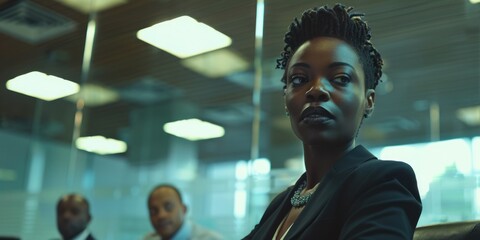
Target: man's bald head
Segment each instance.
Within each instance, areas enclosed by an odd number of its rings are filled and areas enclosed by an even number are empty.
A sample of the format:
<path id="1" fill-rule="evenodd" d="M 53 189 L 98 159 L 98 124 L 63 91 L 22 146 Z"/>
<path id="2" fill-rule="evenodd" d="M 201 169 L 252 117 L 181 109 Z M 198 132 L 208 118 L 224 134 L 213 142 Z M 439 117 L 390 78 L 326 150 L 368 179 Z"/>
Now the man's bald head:
<path id="1" fill-rule="evenodd" d="M 73 193 L 62 196 L 58 201 L 57 206 L 57 226 L 59 231 L 63 238 L 67 240 L 72 239 L 78 235 L 87 228 L 88 225 L 91 220 L 90 209 L 90 205 L 87 199 L 81 195 Z"/>

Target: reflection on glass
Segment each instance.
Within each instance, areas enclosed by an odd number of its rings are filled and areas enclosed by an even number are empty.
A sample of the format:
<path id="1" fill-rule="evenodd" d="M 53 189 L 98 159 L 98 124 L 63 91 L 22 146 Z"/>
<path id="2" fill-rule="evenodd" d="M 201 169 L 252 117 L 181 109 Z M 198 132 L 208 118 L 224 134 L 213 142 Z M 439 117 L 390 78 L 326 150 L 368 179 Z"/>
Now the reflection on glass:
<path id="1" fill-rule="evenodd" d="M 30 0 L 26 1 L 0 1 L 0 57 L 2 87 L 0 91 L 0 229 L 0 235 L 17 235 L 25 239 L 50 239 L 58 237 L 54 213 L 57 198 L 65 193 L 80 192 L 91 200 L 93 219 L 90 228 L 99 239 L 135 240 L 151 231 L 145 202 L 150 188 L 159 183 L 174 183 L 183 191 L 189 208 L 187 217 L 207 227 L 218 230 L 230 239 L 239 239 L 257 223 L 271 199 L 292 182 L 304 171 L 303 157 L 283 108 L 282 73 L 274 68 L 282 46 L 285 25 L 299 10 L 318 5 L 318 1 L 125 1 L 73 1 Z M 373 12 L 369 24 L 374 25 L 379 46 L 384 54 L 388 79 L 377 94 L 378 104 L 373 117 L 362 127 L 361 140 L 382 158 L 405 160 L 416 172 L 424 204 L 420 225 L 442 222 L 480 218 L 480 136 L 476 106 L 480 105 L 479 92 L 479 37 L 480 7 L 467 1 L 401 1 L 394 4 L 387 1 L 348 1 L 360 12 Z M 153 24 L 183 16 L 190 16 L 198 22 L 207 24 L 232 40 L 221 48 L 183 59 L 145 43 L 137 38 L 137 31 Z M 7 89 L 7 80 L 33 71 L 66 79 L 80 85 L 79 93 L 49 101 L 33 98 Z M 166 123 L 192 117 L 223 127 L 223 133 L 212 139 L 190 141 L 167 133 L 163 128 Z M 77 149 L 76 139 L 85 136 L 100 136 L 125 142 L 128 147 L 119 153 L 104 155 Z M 200 45 L 202 35 L 193 35 L 194 28 L 185 39 L 184 49 Z M 45 94 L 54 87 L 41 88 L 37 82 L 28 86 Z M 234 56 L 240 63 L 222 59 L 216 54 Z M 204 127 L 183 127 L 188 132 L 199 133 Z M 438 103 L 438 112 L 430 112 L 430 103 Z M 437 121 L 431 130 L 431 115 Z M 384 12 L 395 13 L 393 18 Z"/>

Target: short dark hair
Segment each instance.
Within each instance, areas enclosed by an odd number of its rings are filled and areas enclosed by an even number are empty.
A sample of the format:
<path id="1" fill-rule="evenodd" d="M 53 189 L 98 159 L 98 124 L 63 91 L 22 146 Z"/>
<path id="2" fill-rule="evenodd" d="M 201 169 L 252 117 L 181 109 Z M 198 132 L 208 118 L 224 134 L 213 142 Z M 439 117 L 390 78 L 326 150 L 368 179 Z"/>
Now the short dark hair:
<path id="1" fill-rule="evenodd" d="M 86 207 L 88 212 L 90 212 L 90 204 L 87 198 L 80 194 L 76 193 L 69 193 L 71 194 L 67 194 L 60 197 L 57 203 L 57 209 L 63 201 L 64 199 L 69 198 L 77 197 L 81 199 L 82 203 L 85 204 Z"/>
<path id="2" fill-rule="evenodd" d="M 379 52 L 375 49 L 370 41 L 371 37 L 371 33 L 370 28 L 362 18 L 365 14 L 353 13 L 353 7 L 346 7 L 340 4 L 336 4 L 332 9 L 327 6 L 305 10 L 300 19 L 295 18 L 291 24 L 288 31 L 284 37 L 285 45 L 280 58 L 277 59 L 277 68 L 282 69 L 286 69 L 288 62 L 296 50 L 304 43 L 309 40 L 319 37 L 333 37 L 344 41 L 354 48 L 359 56 L 365 73 L 365 85 L 366 89 L 375 89 L 379 82 L 382 75 L 382 69 L 383 61 Z M 284 75 L 281 80 L 286 84 L 286 76 Z"/>
<path id="3" fill-rule="evenodd" d="M 147 205 L 153 193 L 157 190 L 161 188 L 169 188 L 175 191 L 177 194 L 179 198 L 180 202 L 184 203 L 183 202 L 182 196 L 178 188 L 173 185 L 169 184 L 160 184 L 156 186 L 150 191 L 147 201 Z"/>

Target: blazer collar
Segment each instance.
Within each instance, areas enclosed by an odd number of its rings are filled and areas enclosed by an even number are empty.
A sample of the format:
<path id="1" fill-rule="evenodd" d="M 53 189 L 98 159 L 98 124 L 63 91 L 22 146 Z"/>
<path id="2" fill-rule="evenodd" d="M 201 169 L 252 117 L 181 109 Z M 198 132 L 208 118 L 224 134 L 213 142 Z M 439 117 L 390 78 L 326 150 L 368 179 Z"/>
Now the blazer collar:
<path id="1" fill-rule="evenodd" d="M 309 201 L 316 204 L 307 204 L 300 214 L 287 234 L 285 239 L 293 239 L 312 223 L 317 216 L 317 214 L 311 214 L 314 213 L 319 213 L 325 206 L 329 199 L 322 196 L 332 196 L 337 190 L 337 189 L 341 184 L 337 184 L 334 182 L 342 180 L 342 176 L 350 169 L 356 168 L 357 166 L 366 161 L 377 158 L 366 149 L 360 145 L 353 149 L 335 163 L 331 170 L 328 172 L 322 180 L 317 189 Z M 285 215 L 291 207 L 290 200 L 294 192 L 303 181 L 305 181 L 306 173 L 304 173 L 296 183 L 283 203 L 281 209 L 286 209 Z"/>
<path id="2" fill-rule="evenodd" d="M 350 151 L 335 163 L 332 169 L 332 172 L 339 173 L 345 170 L 351 169 L 356 167 L 362 163 L 368 160 L 374 159 L 378 159 L 373 155 L 365 148 L 361 145 L 359 145 Z"/>

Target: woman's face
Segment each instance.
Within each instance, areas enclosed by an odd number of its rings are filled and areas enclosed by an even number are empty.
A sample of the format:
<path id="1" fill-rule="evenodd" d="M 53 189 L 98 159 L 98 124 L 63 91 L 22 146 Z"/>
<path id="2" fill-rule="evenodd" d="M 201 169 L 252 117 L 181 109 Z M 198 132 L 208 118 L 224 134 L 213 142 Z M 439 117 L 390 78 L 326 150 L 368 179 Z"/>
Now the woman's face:
<path id="1" fill-rule="evenodd" d="M 335 38 L 321 37 L 308 41 L 300 46 L 291 58 L 286 70 L 285 106 L 290 118 L 292 128 L 297 137 L 302 140 L 305 145 L 329 145 L 348 148 L 354 146 L 354 139 L 365 111 L 372 111 L 374 106 L 374 90 L 365 91 L 365 76 L 358 55 L 346 42 Z"/>

